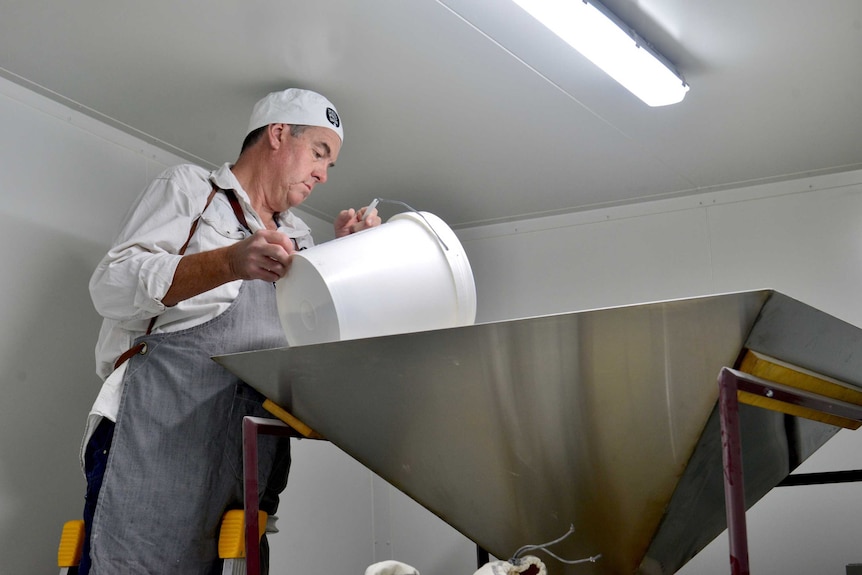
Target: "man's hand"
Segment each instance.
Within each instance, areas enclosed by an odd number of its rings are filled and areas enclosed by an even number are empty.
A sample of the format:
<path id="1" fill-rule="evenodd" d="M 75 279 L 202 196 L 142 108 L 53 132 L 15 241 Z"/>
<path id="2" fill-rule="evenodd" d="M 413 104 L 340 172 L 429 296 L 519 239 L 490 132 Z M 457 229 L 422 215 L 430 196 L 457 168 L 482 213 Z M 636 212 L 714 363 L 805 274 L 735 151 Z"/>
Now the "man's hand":
<path id="1" fill-rule="evenodd" d="M 369 214 L 365 214 L 366 208 L 362 208 L 358 212 L 352 208 L 339 212 L 334 224 L 336 238 L 342 237 L 362 230 L 377 226 L 381 224 L 381 218 L 378 216 L 376 208 L 372 209 Z"/>
<path id="2" fill-rule="evenodd" d="M 171 306 L 224 284 L 239 279 L 259 279 L 271 282 L 277 281 L 287 273 L 294 250 L 292 240 L 279 231 L 264 229 L 256 232 L 251 236 L 233 245 L 209 251 L 186 255 L 182 257 L 175 271 L 171 286 L 162 299 L 164 305 Z"/>
<path id="3" fill-rule="evenodd" d="M 253 235 L 230 247 L 228 251 L 229 259 L 229 268 L 236 279 L 260 279 L 268 281 L 276 281 L 286 275 L 290 262 L 290 257 L 295 250 L 291 239 L 284 234 L 275 230 L 263 229 L 257 231 Z"/>

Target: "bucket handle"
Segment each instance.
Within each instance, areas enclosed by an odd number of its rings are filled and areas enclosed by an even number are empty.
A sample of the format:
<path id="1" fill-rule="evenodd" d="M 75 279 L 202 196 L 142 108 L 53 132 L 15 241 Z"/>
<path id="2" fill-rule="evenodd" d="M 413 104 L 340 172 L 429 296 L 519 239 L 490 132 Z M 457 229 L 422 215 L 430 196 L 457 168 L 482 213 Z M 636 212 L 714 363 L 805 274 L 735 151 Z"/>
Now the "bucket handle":
<path id="1" fill-rule="evenodd" d="M 402 201 L 382 198 L 374 198 L 372 202 L 395 204 L 405 207 L 410 211 L 418 215 L 426 224 L 429 227 L 445 250 L 450 251 L 447 245 L 443 240 L 431 224 L 420 211 L 419 211 Z"/>

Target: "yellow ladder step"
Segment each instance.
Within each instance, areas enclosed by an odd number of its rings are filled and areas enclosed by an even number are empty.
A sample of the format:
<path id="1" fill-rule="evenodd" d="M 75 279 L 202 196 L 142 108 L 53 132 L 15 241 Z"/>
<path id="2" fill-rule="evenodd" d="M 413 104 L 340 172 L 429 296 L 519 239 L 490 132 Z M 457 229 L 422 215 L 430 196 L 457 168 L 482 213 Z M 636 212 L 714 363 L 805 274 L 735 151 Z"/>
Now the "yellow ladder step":
<path id="1" fill-rule="evenodd" d="M 219 537 L 218 547 L 219 557 L 223 559 L 232 559 L 245 558 L 246 554 L 245 543 L 245 510 L 237 509 L 226 512 L 222 520 Z M 265 532 L 267 521 L 267 513 L 263 511 L 258 511 L 259 541 Z"/>
<path id="2" fill-rule="evenodd" d="M 77 567 L 80 562 L 82 553 L 84 537 L 84 520 L 73 520 L 65 523 L 62 530 L 58 552 L 58 566 L 62 569 L 67 569 L 71 567 Z"/>

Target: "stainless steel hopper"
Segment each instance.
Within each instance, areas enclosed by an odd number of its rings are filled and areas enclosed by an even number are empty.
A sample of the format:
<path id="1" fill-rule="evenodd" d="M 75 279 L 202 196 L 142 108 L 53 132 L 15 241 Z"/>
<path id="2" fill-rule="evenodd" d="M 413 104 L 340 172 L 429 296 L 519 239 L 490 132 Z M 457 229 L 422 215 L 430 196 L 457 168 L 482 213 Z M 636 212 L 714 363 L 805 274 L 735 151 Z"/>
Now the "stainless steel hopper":
<path id="1" fill-rule="evenodd" d="M 599 562 L 567 566 L 543 555 L 551 573 L 608 574 L 673 574 L 726 527 L 716 381 L 721 367 L 734 367 L 741 352 L 748 349 L 862 390 L 862 331 L 779 293 L 766 290 L 529 318 L 443 330 L 221 356 L 217 361 L 496 557 L 507 558 L 520 546 L 554 540 L 574 525 L 574 534 L 552 548 L 561 557 L 576 559 L 601 554 Z M 746 495 L 750 506 L 839 430 L 833 426 L 746 405 L 740 406 Z"/>

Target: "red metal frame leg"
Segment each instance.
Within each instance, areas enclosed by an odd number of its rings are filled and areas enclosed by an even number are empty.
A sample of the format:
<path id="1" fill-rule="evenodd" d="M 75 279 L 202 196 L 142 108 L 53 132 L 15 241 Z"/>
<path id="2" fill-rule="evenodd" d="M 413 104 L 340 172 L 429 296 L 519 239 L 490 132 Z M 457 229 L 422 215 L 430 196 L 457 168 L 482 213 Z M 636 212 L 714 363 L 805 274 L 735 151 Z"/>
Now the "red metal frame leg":
<path id="1" fill-rule="evenodd" d="M 739 421 L 739 407 L 737 395 L 737 379 L 729 370 L 723 369 L 719 376 L 719 406 L 720 414 L 727 522 L 729 537 L 729 550 L 731 570 L 732 575 L 750 575 L 746 523 L 740 426 Z"/>
<path id="2" fill-rule="evenodd" d="M 247 417 L 243 419 L 243 482 L 246 534 L 245 532 L 246 550 L 246 575 L 260 575 L 260 547 L 258 543 L 258 535 L 259 531 L 258 516 L 259 507 L 258 496 L 259 489 L 258 482 L 258 471 L 257 424 L 253 418 Z"/>
<path id="3" fill-rule="evenodd" d="M 731 569 L 732 575 L 750 575 L 746 521 L 738 392 L 764 397 L 791 406 L 797 406 L 822 414 L 834 416 L 851 421 L 862 421 L 862 406 L 763 379 L 726 367 L 721 370 L 718 378 L 719 390 L 719 404 L 727 520 Z"/>
<path id="4" fill-rule="evenodd" d="M 246 575 L 260 575 L 261 563 L 260 558 L 259 513 L 258 449 L 258 434 L 297 437 L 297 433 L 281 421 L 248 416 L 243 419 L 243 481 L 245 520 L 246 564 Z"/>

